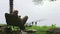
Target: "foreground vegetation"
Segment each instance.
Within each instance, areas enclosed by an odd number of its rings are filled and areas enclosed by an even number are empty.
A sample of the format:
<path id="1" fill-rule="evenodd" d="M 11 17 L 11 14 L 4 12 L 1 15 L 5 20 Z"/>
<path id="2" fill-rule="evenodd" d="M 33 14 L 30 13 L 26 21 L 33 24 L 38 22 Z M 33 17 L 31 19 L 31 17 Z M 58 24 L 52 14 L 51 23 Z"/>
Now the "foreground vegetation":
<path id="1" fill-rule="evenodd" d="M 46 26 L 36 26 L 26 27 L 26 30 L 34 30 L 38 31 L 33 34 L 46 34 L 48 32 L 45 32 L 51 28 L 57 28 L 56 25 L 48 26 L 44 25 Z M 15 28 L 12 28 L 12 31 L 16 31 L 20 29 L 19 28 L 15 26 Z M 13 27 L 12 25 L 11 27 Z"/>

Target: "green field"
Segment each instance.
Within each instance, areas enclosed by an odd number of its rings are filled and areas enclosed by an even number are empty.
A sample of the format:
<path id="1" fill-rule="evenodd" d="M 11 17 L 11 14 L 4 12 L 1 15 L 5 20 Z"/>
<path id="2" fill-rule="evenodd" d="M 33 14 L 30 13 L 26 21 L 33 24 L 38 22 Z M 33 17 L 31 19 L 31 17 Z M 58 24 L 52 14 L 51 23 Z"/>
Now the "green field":
<path id="1" fill-rule="evenodd" d="M 27 29 L 31 30 L 35 29 L 33 30 L 37 30 L 38 31 L 34 34 L 46 34 L 48 32 L 45 32 L 51 28 L 57 28 L 56 25 L 52 25 L 54 26 L 37 26 L 27 27 Z"/>
<path id="2" fill-rule="evenodd" d="M 45 32 L 51 28 L 57 28 L 56 25 L 47 26 L 43 25 L 45 26 L 38 26 L 26 27 L 26 30 L 34 30 L 38 31 L 33 34 L 46 34 L 48 32 Z M 12 28 L 12 31 L 16 31 L 20 29 L 19 28 L 15 26 L 16 27 Z M 12 25 L 11 27 L 13 27 Z"/>
<path id="3" fill-rule="evenodd" d="M 33 34 L 46 34 L 47 32 L 46 31 L 52 28 L 60 28 L 53 24 L 50 26 L 45 26 L 47 25 L 42 26 L 38 26 L 26 27 L 26 30 L 34 30 L 38 31 Z"/>

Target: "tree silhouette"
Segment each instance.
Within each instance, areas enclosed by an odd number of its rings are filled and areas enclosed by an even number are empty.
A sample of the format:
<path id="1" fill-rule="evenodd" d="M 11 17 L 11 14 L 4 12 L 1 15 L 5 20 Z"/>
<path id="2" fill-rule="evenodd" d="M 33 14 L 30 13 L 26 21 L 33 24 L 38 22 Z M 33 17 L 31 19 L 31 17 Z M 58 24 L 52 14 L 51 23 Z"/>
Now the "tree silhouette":
<path id="1" fill-rule="evenodd" d="M 43 4 L 43 1 L 52 1 L 52 2 L 57 0 L 33 0 L 33 1 L 36 5 L 41 4 Z"/>
<path id="2" fill-rule="evenodd" d="M 37 25 L 37 22 L 35 22 L 35 25 Z"/>

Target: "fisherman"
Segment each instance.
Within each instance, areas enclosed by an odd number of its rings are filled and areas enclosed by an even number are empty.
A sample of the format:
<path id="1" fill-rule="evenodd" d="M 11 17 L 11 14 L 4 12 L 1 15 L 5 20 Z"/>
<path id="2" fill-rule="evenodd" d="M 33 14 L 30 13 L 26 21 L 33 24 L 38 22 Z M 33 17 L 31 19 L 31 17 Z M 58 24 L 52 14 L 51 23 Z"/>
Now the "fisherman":
<path id="1" fill-rule="evenodd" d="M 7 13 L 5 13 L 6 23 L 7 21 L 7 26 L 11 26 L 9 25 L 14 26 L 18 26 L 20 29 L 20 31 L 24 31 L 25 29 L 25 24 L 28 18 L 28 16 L 26 16 L 22 18 L 20 17 L 22 16 L 18 16 L 18 10 L 14 10 L 13 12 L 9 14 Z M 8 32 L 8 28 L 7 31 L 5 32 Z M 9 29 L 9 31 L 10 31 L 10 30 Z"/>
<path id="2" fill-rule="evenodd" d="M 19 10 L 14 10 L 13 15 L 17 15 L 18 17 L 18 21 L 20 21 L 18 23 L 20 24 L 18 25 L 22 31 L 23 30 L 25 29 L 25 26 L 24 26 L 28 18 L 28 16 L 26 16 L 22 18 L 20 17 L 22 16 L 18 16 L 18 11 Z"/>

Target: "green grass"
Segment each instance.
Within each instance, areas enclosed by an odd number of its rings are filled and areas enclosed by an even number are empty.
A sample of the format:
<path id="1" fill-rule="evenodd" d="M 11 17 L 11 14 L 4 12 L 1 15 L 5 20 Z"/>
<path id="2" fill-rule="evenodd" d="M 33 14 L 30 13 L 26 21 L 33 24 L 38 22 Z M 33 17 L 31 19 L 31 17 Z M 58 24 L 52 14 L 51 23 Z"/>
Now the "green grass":
<path id="1" fill-rule="evenodd" d="M 46 34 L 46 31 L 51 28 L 56 28 L 56 26 L 54 25 L 52 26 L 37 26 L 27 27 L 26 29 L 30 30 L 34 30 L 33 29 L 38 31 L 34 34 Z"/>
<path id="2" fill-rule="evenodd" d="M 46 31 L 51 28 L 57 28 L 56 25 L 51 25 L 53 26 L 38 26 L 26 27 L 26 30 L 37 30 L 37 32 L 33 34 L 46 34 Z M 13 26 L 12 27 L 11 25 L 12 31 L 16 31 L 20 29 L 19 28 L 15 26 L 15 28 L 12 28 Z M 1 25 L 3 26 L 2 23 Z"/>
<path id="3" fill-rule="evenodd" d="M 0 24 L 0 26 L 6 26 L 6 24 Z"/>

